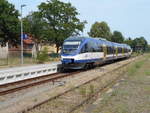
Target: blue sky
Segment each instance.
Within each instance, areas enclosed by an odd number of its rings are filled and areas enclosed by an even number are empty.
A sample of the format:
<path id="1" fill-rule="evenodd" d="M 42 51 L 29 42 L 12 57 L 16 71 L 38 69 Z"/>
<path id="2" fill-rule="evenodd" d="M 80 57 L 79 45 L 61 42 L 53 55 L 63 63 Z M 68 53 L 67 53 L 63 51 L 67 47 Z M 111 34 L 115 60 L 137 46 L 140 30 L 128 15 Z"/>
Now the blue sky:
<path id="1" fill-rule="evenodd" d="M 85 35 L 86 36 L 88 31 L 89 31 L 92 24 L 96 21 L 106 21 L 110 27 L 112 32 L 115 30 L 121 31 L 125 37 L 131 37 L 133 38 L 143 36 L 147 39 L 150 45 L 150 0 L 60 0 L 66 2 L 71 2 L 73 6 L 75 6 L 80 14 L 79 17 L 81 20 L 85 20 L 89 23 L 87 25 L 86 23 L 85 29 L 83 35 Z M 37 10 L 37 6 L 42 2 L 44 2 L 47 0 L 7 0 L 10 2 L 14 4 L 16 8 L 16 9 L 20 10 L 20 6 L 21 4 L 25 4 L 27 5 L 23 10 L 23 15 L 25 16 L 30 13 L 29 12 Z"/>

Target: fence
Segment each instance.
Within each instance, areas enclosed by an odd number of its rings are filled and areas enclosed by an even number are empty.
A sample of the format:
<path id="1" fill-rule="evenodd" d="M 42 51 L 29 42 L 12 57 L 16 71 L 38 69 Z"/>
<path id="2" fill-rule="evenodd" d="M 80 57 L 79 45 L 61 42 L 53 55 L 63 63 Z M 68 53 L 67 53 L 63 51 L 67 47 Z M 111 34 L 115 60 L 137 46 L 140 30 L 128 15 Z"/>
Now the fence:
<path id="1" fill-rule="evenodd" d="M 0 51 L 1 56 L 2 56 L 3 53 L 3 56 L 4 56 L 5 53 L 7 55 L 5 57 L 1 57 L 0 58 L 0 66 L 14 66 L 22 64 L 21 63 L 21 52 L 19 51 L 10 51 L 8 52 L 4 51 Z M 35 63 L 35 59 L 33 58 L 32 57 L 31 53 L 27 51 L 26 50 L 23 54 L 24 58 L 24 64 L 30 64 Z"/>

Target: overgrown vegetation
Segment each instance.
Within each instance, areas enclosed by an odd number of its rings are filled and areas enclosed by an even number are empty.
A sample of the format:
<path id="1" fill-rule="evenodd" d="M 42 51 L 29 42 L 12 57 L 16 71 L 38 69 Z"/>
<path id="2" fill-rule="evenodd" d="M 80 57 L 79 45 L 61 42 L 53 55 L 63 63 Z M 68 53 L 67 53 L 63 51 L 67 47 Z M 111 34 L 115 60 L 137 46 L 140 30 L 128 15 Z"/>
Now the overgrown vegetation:
<path id="1" fill-rule="evenodd" d="M 150 76 L 150 70 L 145 70 L 145 75 Z"/>
<path id="2" fill-rule="evenodd" d="M 94 85 L 91 84 L 89 87 L 90 93 L 91 95 L 94 94 L 95 90 L 94 89 Z"/>
<path id="3" fill-rule="evenodd" d="M 37 62 L 39 63 L 43 63 L 49 60 L 48 51 L 49 50 L 45 47 L 42 51 L 38 52 L 37 57 Z"/>
<path id="4" fill-rule="evenodd" d="M 84 97 L 85 97 L 87 92 L 86 91 L 86 87 L 83 87 L 78 90 L 80 90 L 80 94 Z"/>
<path id="5" fill-rule="evenodd" d="M 141 60 L 139 60 L 134 63 L 130 66 L 129 65 L 128 70 L 127 74 L 130 75 L 134 75 L 135 72 L 144 64 L 147 59 L 147 55 L 146 58 L 144 55 L 143 57 L 145 57 L 145 58 Z"/>
<path id="6" fill-rule="evenodd" d="M 150 72 L 149 69 L 150 63 L 148 62 L 150 59 L 149 60 L 149 55 L 145 55 L 141 57 L 140 57 L 127 68 L 127 72 L 125 75 L 124 81 L 118 82 L 120 84 L 116 87 L 112 87 L 112 92 L 108 93 L 105 93 L 101 95 L 101 100 L 96 106 L 96 110 L 94 107 L 93 111 L 90 112 L 94 113 L 134 113 L 149 113 L 150 109 L 149 100 L 148 98 L 150 97 L 149 92 L 150 90 L 149 81 L 148 77 L 150 76 Z"/>

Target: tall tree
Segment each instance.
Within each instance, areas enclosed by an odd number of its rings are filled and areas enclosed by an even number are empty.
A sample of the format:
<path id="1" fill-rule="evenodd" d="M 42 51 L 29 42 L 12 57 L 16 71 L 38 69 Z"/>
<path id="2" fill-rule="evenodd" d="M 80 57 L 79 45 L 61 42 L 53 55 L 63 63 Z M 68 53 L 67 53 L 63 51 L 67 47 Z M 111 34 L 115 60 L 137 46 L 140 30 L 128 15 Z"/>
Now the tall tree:
<path id="1" fill-rule="evenodd" d="M 103 21 L 104 22 L 95 22 L 92 26 L 89 33 L 88 32 L 89 36 L 94 37 L 100 37 L 104 38 L 108 40 L 111 40 L 111 32 L 109 27 L 107 23 Z"/>
<path id="2" fill-rule="evenodd" d="M 117 31 L 114 31 L 111 38 L 111 41 L 119 43 L 123 43 L 124 39 L 124 38 L 121 32 Z"/>
<path id="3" fill-rule="evenodd" d="M 144 37 L 138 37 L 140 38 L 136 38 L 134 39 L 132 44 L 134 52 L 135 51 L 141 50 L 145 51 L 148 46 L 148 44 Z"/>
<path id="4" fill-rule="evenodd" d="M 125 38 L 124 43 L 125 43 L 131 46 L 132 48 L 133 46 L 133 41 L 130 37 L 126 39 Z"/>
<path id="5" fill-rule="evenodd" d="M 36 48 L 37 52 L 39 50 L 38 45 L 44 42 L 46 42 L 46 41 L 47 25 L 45 21 L 45 19 L 44 21 L 42 17 L 41 17 L 39 12 L 31 12 L 27 17 L 23 18 L 24 28 L 24 32 L 27 33 L 27 34 L 32 36 L 35 43 Z"/>
<path id="6" fill-rule="evenodd" d="M 42 18 L 46 21 L 48 25 L 47 34 L 47 41 L 51 42 L 55 44 L 56 44 L 57 50 L 58 53 L 59 49 L 59 48 L 62 44 L 65 38 L 66 38 L 73 35 L 78 35 L 80 31 L 81 32 L 82 32 L 84 27 L 85 22 L 81 22 L 77 17 L 77 16 L 79 13 L 77 12 L 75 7 L 74 7 L 69 3 L 65 3 L 58 0 L 50 0 L 45 3 L 41 3 L 39 6 L 39 10 L 41 15 L 42 15 Z"/>
<path id="7" fill-rule="evenodd" d="M 17 45 L 17 44 L 19 37 L 19 20 L 18 18 L 19 14 L 17 10 L 15 9 L 14 5 L 10 4 L 7 0 L 0 0 L 0 45 L 2 46 L 6 46 L 4 45 L 8 42 L 12 44 L 13 45 Z"/>

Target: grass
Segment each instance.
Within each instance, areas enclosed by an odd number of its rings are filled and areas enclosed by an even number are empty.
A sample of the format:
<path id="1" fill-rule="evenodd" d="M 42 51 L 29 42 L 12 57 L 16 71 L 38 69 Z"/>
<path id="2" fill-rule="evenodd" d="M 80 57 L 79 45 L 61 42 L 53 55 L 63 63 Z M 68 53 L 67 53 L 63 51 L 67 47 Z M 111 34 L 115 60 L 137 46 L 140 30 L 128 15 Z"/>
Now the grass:
<path id="1" fill-rule="evenodd" d="M 131 65 L 129 66 L 127 70 L 128 70 L 127 74 L 130 75 L 134 75 L 134 74 L 137 70 L 143 66 L 147 58 L 147 57 L 139 61 L 137 61 Z"/>
<path id="2" fill-rule="evenodd" d="M 94 94 L 95 90 L 94 89 L 94 85 L 91 85 L 89 86 L 90 94 Z"/>
<path id="3" fill-rule="evenodd" d="M 119 86 L 115 87 L 113 90 L 113 92 L 107 94 L 107 93 L 102 94 L 101 98 L 103 99 L 98 103 L 96 109 L 94 109 L 92 113 L 149 113 L 150 109 L 150 84 L 149 86 L 150 80 L 150 79 L 147 78 L 150 76 L 150 72 L 149 68 L 150 66 L 150 62 L 148 62 L 150 59 L 149 55 L 143 56 L 143 57 L 138 59 L 137 61 L 133 63 L 128 67 L 126 72 L 125 74 L 126 78 L 125 81 L 122 81 Z"/>
<path id="4" fill-rule="evenodd" d="M 147 70 L 147 74 L 149 69 L 150 63 L 146 62 L 149 58 L 147 56 L 143 58 L 141 58 L 139 59 L 128 67 L 125 74 L 127 74 L 128 75 L 126 79 L 125 78 L 120 82 L 119 80 L 119 84 L 121 85 L 115 87 L 112 92 L 107 93 L 101 95 L 100 93 L 100 98 L 102 98 L 102 99 L 98 99 L 96 106 L 96 110 L 95 108 L 95 104 L 93 105 L 94 107 L 93 109 L 91 106 L 87 106 L 86 110 L 89 110 L 88 113 L 140 113 L 146 109 L 145 113 L 149 113 L 147 111 L 149 110 L 148 101 L 147 101 L 149 97 L 149 88 L 150 88 L 147 84 L 146 86 L 142 84 L 135 84 L 139 82 L 139 80 L 142 80 L 142 82 L 145 82 L 145 79 L 142 79 L 148 76 L 144 73 L 144 75 L 142 75 L 144 71 Z M 86 99 L 89 95 L 93 94 L 96 90 L 101 88 L 101 85 L 106 84 L 104 83 L 108 80 L 105 78 L 106 80 L 103 81 L 98 79 L 96 82 L 92 82 L 81 87 L 80 87 L 71 93 L 70 92 L 64 96 L 58 98 L 54 101 L 51 101 L 51 102 L 47 104 L 45 108 L 44 107 L 39 110 L 39 112 L 43 113 L 49 110 L 49 112 L 54 109 L 54 111 L 52 112 L 58 111 L 56 112 L 59 113 L 61 112 L 59 110 L 64 113 L 63 110 L 68 109 L 69 110 L 74 107 L 75 104 L 80 102 Z M 116 73 L 110 73 L 108 77 L 107 75 L 107 78 L 111 78 L 111 76 L 116 76 Z M 123 73 L 124 71 L 117 70 L 119 71 L 119 75 Z M 78 109 L 75 113 L 81 113 Z M 82 108 L 81 107 L 81 112 L 84 108 L 84 105 L 82 110 Z M 135 81 L 136 79 L 136 82 L 132 82 L 133 80 Z M 128 74 L 132 73 L 131 74 L 131 75 Z M 92 109 L 94 110 L 92 111 L 91 108 Z M 90 112 L 91 109 L 92 112 L 91 112 Z M 145 106 L 146 104 L 146 108 Z"/>
<path id="5" fill-rule="evenodd" d="M 150 70 L 145 70 L 145 75 L 150 76 Z"/>
<path id="6" fill-rule="evenodd" d="M 0 66 L 7 65 L 8 63 L 7 59 L 0 59 Z"/>
<path id="7" fill-rule="evenodd" d="M 81 90 L 79 91 L 82 96 L 85 97 L 87 93 L 87 91 L 86 87 L 82 87 L 78 90 Z"/>
<path id="8" fill-rule="evenodd" d="M 20 57 L 12 57 L 8 59 L 0 59 L 0 69 L 2 67 L 6 67 L 19 66 L 21 65 L 21 61 Z M 24 57 L 24 65 L 29 65 L 38 64 L 37 60 L 33 58 L 29 57 Z M 49 60 L 45 63 L 48 63 L 54 61 L 59 61 L 59 58 L 53 58 L 49 57 Z"/>

